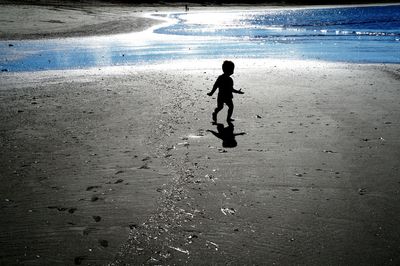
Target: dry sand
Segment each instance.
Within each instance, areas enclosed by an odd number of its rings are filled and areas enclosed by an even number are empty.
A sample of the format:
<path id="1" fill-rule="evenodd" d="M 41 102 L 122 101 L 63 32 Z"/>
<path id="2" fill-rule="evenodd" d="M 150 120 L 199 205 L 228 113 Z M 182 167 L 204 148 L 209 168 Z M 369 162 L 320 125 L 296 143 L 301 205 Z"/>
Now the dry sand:
<path id="1" fill-rule="evenodd" d="M 400 142 L 400 105 L 399 101 L 400 69 L 399 65 L 366 65 L 297 61 L 257 60 L 235 60 L 236 72 L 233 77 L 237 88 L 242 88 L 245 94 L 235 96 L 234 133 L 247 133 L 236 136 L 237 148 L 225 148 L 215 134 L 217 127 L 211 124 L 211 114 L 217 100 L 206 95 L 220 71 L 220 60 L 213 61 L 179 62 L 158 66 L 22 73 L 1 73 L 0 78 L 0 196 L 0 265 L 21 264 L 25 265 L 166 264 L 367 265 L 399 265 L 400 214 Z M 102 15 L 96 15 L 83 32 L 71 27 L 57 28 L 54 17 L 36 29 L 16 26 L 3 36 L 21 38 L 48 36 L 70 36 L 71 32 L 94 33 Z M 89 22 L 89 14 L 71 10 L 62 16 Z M 104 21 L 111 21 L 118 16 L 112 11 Z M 218 118 L 226 126 L 224 109 Z M 44 30 L 43 25 L 54 25 L 53 29 Z"/>
<path id="2" fill-rule="evenodd" d="M 172 65 L 141 69 L 132 67 L 82 71 L 54 71 L 35 73 L 4 73 L 1 77 L 1 211 L 1 264 L 101 264 L 111 261 L 118 254 L 113 264 L 163 263 L 174 264 L 189 263 L 310 265 L 399 264 L 400 208 L 399 152 L 400 116 L 398 96 L 400 68 L 396 65 L 361 65 L 292 61 L 236 60 L 235 85 L 246 93 L 235 97 L 234 132 L 247 134 L 236 136 L 237 148 L 226 148 L 209 130 L 218 131 L 209 121 L 216 100 L 206 95 L 220 71 L 218 61 L 207 62 L 193 69 L 169 69 Z M 219 116 L 224 124 L 225 109 Z"/>

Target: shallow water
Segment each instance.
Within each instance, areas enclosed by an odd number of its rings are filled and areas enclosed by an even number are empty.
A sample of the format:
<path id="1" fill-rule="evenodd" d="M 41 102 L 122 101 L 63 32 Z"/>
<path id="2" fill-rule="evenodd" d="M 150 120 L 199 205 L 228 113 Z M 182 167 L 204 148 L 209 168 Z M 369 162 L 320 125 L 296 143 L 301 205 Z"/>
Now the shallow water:
<path id="1" fill-rule="evenodd" d="M 362 63 L 400 63 L 400 5 L 390 6 L 351 7 L 317 9 L 313 8 L 279 9 L 248 11 L 201 12 L 162 14 L 156 14 L 169 19 L 168 23 L 140 33 L 124 34 L 110 36 L 18 41 L 0 41 L 0 67 L 3 72 L 48 70 L 57 69 L 73 69 L 125 65 L 134 65 L 168 61 L 176 59 L 247 58 L 298 59 Z"/>

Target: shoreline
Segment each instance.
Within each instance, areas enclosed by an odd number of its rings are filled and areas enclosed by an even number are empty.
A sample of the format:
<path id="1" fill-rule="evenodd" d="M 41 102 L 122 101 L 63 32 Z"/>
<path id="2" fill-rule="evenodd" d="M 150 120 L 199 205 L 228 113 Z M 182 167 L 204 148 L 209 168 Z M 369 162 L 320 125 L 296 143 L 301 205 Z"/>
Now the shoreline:
<path id="1" fill-rule="evenodd" d="M 137 74 L 142 72 L 151 71 L 164 71 L 165 69 L 178 71 L 201 71 L 211 69 L 210 65 L 215 65 L 215 71 L 220 70 L 219 64 L 225 60 L 222 58 L 215 59 L 196 59 L 197 65 L 192 64 L 193 60 L 189 59 L 178 59 L 147 63 L 143 63 L 135 65 L 110 66 L 100 67 L 93 67 L 78 69 L 58 69 L 48 70 L 26 71 L 5 72 L 1 73 L 0 77 L 6 78 L 3 82 L 10 78 L 8 82 L 2 84 L 10 85 L 15 81 L 11 79 L 15 76 L 26 76 L 26 78 L 30 78 L 31 76 L 38 75 L 45 77 L 69 75 L 73 76 L 85 73 L 84 75 L 99 76 L 110 76 L 118 74 L 123 75 L 127 75 L 131 73 Z M 258 58 L 230 58 L 243 69 L 261 68 L 262 67 L 271 68 L 277 65 L 288 67 L 291 64 L 310 66 L 317 65 L 315 66 L 326 65 L 331 67 L 336 66 L 342 67 L 347 66 L 374 67 L 385 67 L 394 68 L 399 67 L 399 64 L 393 63 L 364 63 L 327 61 L 311 59 L 292 59 Z"/>
<path id="2" fill-rule="evenodd" d="M 149 16 L 149 14 L 179 12 L 184 12 L 183 6 L 174 5 L 166 6 L 160 5 L 150 6 L 138 5 L 140 6 L 123 5 L 122 7 L 112 4 L 106 4 L 98 6 L 85 4 L 77 8 L 67 5 L 57 6 L 53 5 L 15 4 L 3 3 L 1 5 L 0 16 L 3 21 L 0 25 L 0 41 L 20 41 L 27 40 L 78 37 L 100 36 L 107 35 L 131 33 L 143 31 L 166 21 Z M 290 6 L 268 5 L 247 5 L 227 4 L 219 6 L 206 6 L 196 5 L 190 6 L 190 11 L 201 12 L 225 11 L 234 10 L 245 10 L 243 11 L 270 9 L 291 9 L 314 8 L 330 8 L 347 7 L 370 6 L 382 6 L 399 5 L 400 3 L 371 3 L 367 4 L 325 5 L 294 5 Z M 25 16 L 24 23 L 15 20 L 16 16 Z M 28 15 L 25 9 L 30 9 Z M 43 14 L 47 15 L 43 18 Z"/>
<path id="3" fill-rule="evenodd" d="M 148 71 L 162 71 L 166 69 L 177 71 L 201 71 L 210 69 L 210 65 L 217 65 L 225 60 L 219 57 L 218 59 L 196 59 L 196 65 L 193 65 L 193 60 L 189 59 L 179 59 L 148 63 L 144 63 L 128 65 L 118 66 L 92 67 L 79 69 L 59 69 L 47 70 L 25 71 L 13 71 L 1 72 L 0 77 L 3 85 L 11 85 L 15 82 L 14 77 L 18 76 L 29 79 L 33 76 L 38 75 L 45 78 L 64 76 L 78 76 L 81 74 L 99 77 L 103 76 L 124 75 L 135 74 Z M 291 64 L 310 66 L 317 65 L 315 66 L 326 65 L 331 67 L 336 66 L 342 67 L 347 66 L 373 67 L 386 68 L 386 67 L 396 69 L 400 64 L 392 63 L 350 62 L 308 59 L 284 59 L 262 58 L 258 59 L 252 58 L 237 58 L 229 59 L 226 60 L 232 60 L 241 66 L 242 69 L 266 68 L 267 67 L 272 68 L 278 65 L 287 67 Z M 217 66 L 215 70 L 220 69 Z"/>

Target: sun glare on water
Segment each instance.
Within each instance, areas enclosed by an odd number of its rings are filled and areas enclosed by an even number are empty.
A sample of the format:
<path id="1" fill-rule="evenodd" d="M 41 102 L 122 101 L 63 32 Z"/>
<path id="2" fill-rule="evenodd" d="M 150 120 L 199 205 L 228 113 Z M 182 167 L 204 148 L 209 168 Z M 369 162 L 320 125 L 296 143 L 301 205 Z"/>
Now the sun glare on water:
<path id="1" fill-rule="evenodd" d="M 239 13 L 217 12 L 203 12 L 199 13 L 190 13 L 180 16 L 181 19 L 185 21 L 185 23 L 189 24 L 212 25 L 218 26 L 227 25 L 237 24 L 243 17 L 244 16 Z"/>

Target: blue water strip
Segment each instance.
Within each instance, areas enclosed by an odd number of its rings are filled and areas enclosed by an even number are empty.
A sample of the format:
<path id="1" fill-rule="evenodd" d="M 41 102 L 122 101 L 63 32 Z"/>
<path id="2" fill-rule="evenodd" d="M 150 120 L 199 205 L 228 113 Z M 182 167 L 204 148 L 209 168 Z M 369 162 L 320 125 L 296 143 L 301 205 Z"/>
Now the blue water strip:
<path id="1" fill-rule="evenodd" d="M 97 67 L 144 64 L 177 59 L 251 58 L 297 59 L 360 63 L 400 63 L 400 5 L 393 6 L 355 7 L 315 9 L 292 9 L 183 13 L 167 14 L 176 22 L 165 27 L 160 27 L 152 33 L 136 33 L 121 35 L 97 37 L 10 41 L 0 41 L 0 68 L 2 72 L 78 69 Z"/>

